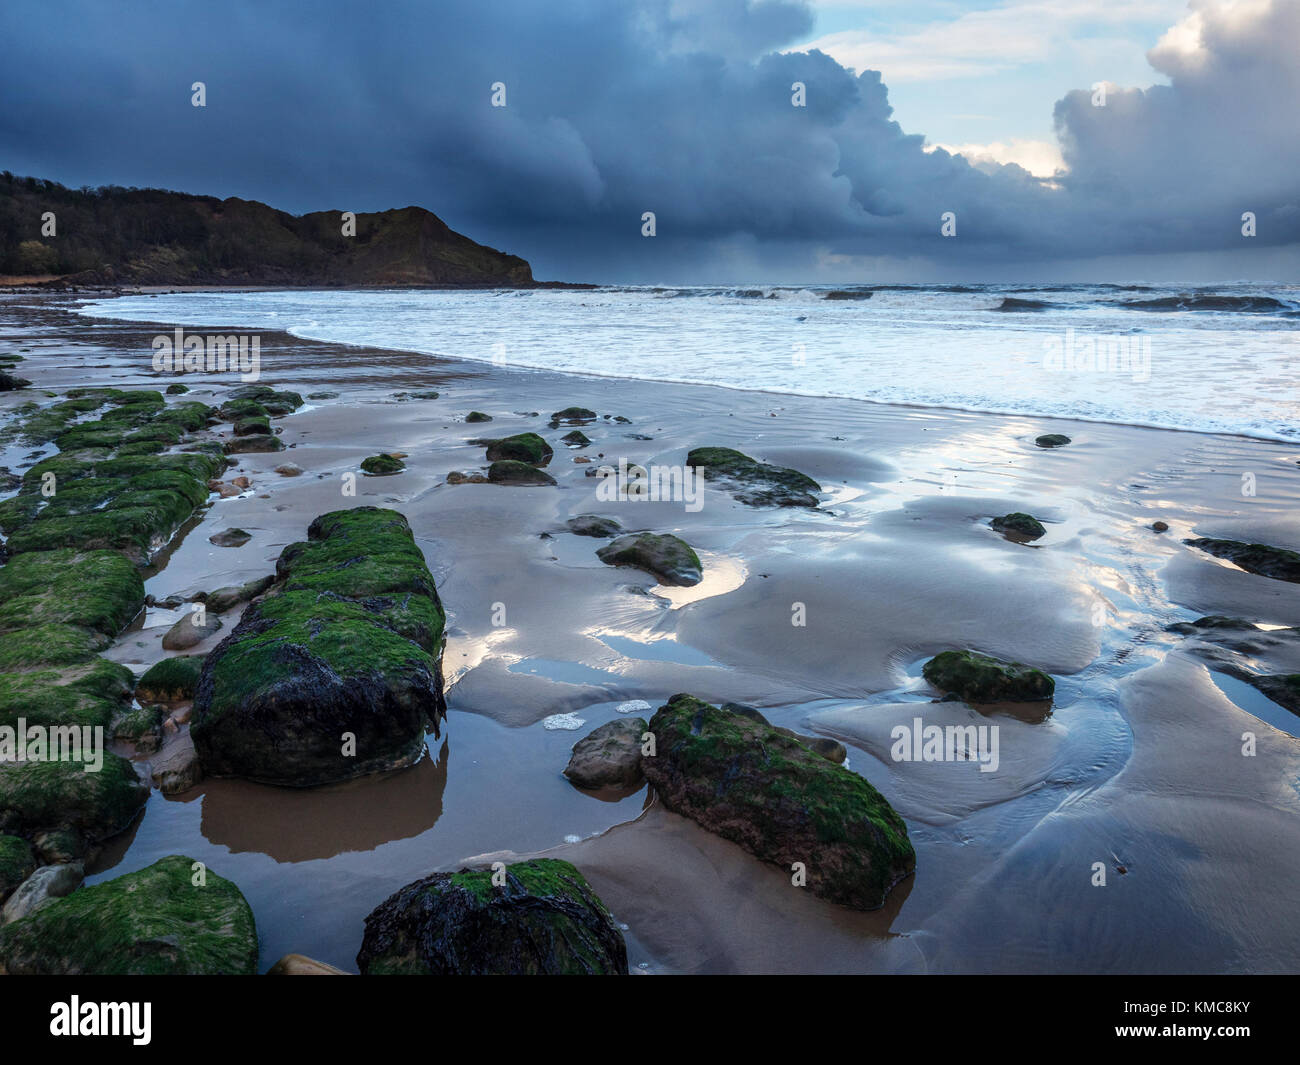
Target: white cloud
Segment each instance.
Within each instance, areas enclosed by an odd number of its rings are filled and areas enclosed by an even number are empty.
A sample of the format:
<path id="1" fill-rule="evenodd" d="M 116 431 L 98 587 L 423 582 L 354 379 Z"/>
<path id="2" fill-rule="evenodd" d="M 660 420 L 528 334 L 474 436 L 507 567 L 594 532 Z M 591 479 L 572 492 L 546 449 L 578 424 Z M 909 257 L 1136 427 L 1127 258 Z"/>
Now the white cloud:
<path id="1" fill-rule="evenodd" d="M 926 147 L 927 152 L 942 149 L 954 155 L 963 155 L 974 167 L 987 169 L 988 165 L 1018 165 L 1034 176 L 1048 178 L 1065 169 L 1065 162 L 1057 145 L 1051 142 L 1020 138 L 1013 138 L 1006 142 L 972 143 L 955 145 L 945 144 L 933 144 Z"/>

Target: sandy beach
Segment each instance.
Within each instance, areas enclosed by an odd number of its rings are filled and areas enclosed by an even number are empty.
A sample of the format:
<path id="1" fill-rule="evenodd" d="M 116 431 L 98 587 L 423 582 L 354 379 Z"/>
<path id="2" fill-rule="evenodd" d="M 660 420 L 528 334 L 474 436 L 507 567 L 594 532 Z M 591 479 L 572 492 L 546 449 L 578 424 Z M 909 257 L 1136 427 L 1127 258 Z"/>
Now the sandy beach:
<path id="1" fill-rule="evenodd" d="M 215 778 L 174 797 L 153 791 L 142 816 L 86 869 L 92 885 L 174 854 L 190 855 L 239 886 L 256 916 L 262 970 L 294 951 L 354 973 L 366 914 L 416 877 L 508 854 L 564 857 L 581 869 L 623 928 L 633 972 L 1294 972 L 1300 952 L 1300 738 L 1300 721 L 1224 673 L 1224 663 L 1258 673 L 1300 672 L 1300 585 L 1250 573 L 1182 542 L 1214 536 L 1300 550 L 1300 446 L 1241 437 L 577 376 L 313 342 L 263 331 L 261 381 L 308 397 L 297 412 L 275 420 L 285 451 L 232 456 L 248 490 L 210 501 L 144 572 L 155 603 L 264 577 L 318 514 L 360 504 L 393 508 L 407 517 L 447 611 L 446 722 L 419 765 L 323 788 L 289 789 Z M 787 875 L 656 803 L 650 790 L 589 794 L 561 775 L 573 744 L 633 699 L 658 707 L 676 692 L 759 707 L 772 723 L 845 743 L 851 770 L 866 777 L 905 819 L 917 866 L 878 912 L 857 913 L 799 891 Z M 148 346 L 160 327 L 78 317 L 66 296 L 0 296 L 0 348 L 22 353 L 31 389 L 0 395 L 0 417 L 28 400 L 86 385 L 158 389 L 182 379 L 192 399 L 216 404 L 237 376 L 154 374 Z M 750 507 L 710 484 L 697 511 L 675 501 L 600 500 L 591 470 L 603 464 L 681 465 L 692 447 L 720 445 L 809 474 L 825 489 L 818 509 Z M 1049 714 L 942 701 L 920 674 L 926 659 L 954 647 L 1037 666 L 1057 679 Z M 601 541 L 569 532 L 567 519 L 604 514 L 631 531 L 671 532 L 695 547 L 704 581 L 679 589 L 596 558 Z M 1000 769 L 892 760 L 890 729 L 924 714 L 927 721 L 999 725 Z M 532 431 L 552 444 L 551 487 L 446 482 L 448 473 L 485 470 L 483 439 Z M 160 642 L 181 610 L 151 606 L 103 653 L 139 674 L 166 655 Z M 1246 618 L 1262 627 L 1258 638 L 1233 644 L 1167 630 L 1209 614 Z M 547 416 L 573 404 L 598 412 L 585 447 L 567 447 Z M 1021 544 L 989 528 L 989 518 L 1020 510 L 1039 517 L 1047 535 Z M 403 453 L 404 473 L 346 480 L 368 455 Z M 21 473 L 40 455 L 12 443 L 0 464 Z M 208 537 L 235 526 L 253 535 L 242 547 L 216 547 Z M 209 651 L 236 625 L 242 604 L 222 615 L 223 628 L 194 650 Z M 1036 447 L 1042 433 L 1068 434 L 1069 447 Z M 564 713 L 581 719 L 576 730 L 544 725 Z M 1258 737 L 1253 756 L 1242 755 L 1244 732 Z"/>

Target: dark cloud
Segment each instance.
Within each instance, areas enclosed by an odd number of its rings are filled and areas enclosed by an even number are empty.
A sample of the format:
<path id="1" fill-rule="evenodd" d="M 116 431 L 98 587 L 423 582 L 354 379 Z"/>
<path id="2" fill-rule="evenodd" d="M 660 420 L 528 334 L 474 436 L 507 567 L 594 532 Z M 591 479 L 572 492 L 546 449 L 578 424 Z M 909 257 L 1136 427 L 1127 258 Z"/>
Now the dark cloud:
<path id="1" fill-rule="evenodd" d="M 1171 86 L 1111 92 L 1105 108 L 1092 107 L 1091 93 L 1071 93 L 1054 112 L 1070 173 L 1048 184 L 1015 167 L 971 166 L 898 127 L 878 73 L 850 73 L 825 54 L 776 51 L 810 32 L 811 16 L 802 3 L 748 0 L 537 3 L 533 0 L 355 3 L 321 0 L 312 4 L 82 3 L 6 6 L 0 21 L 11 59 L 0 67 L 0 166 L 73 184 L 128 183 L 260 199 L 289 210 L 370 210 L 419 202 L 477 239 L 528 257 L 539 276 L 633 281 L 854 276 L 892 262 L 914 274 L 985 274 L 1034 260 L 1240 248 L 1240 213 L 1257 211 L 1260 246 L 1300 241 L 1297 63 L 1290 45 L 1300 37 L 1296 4 L 1249 2 L 1223 16 L 1208 7 L 1181 47 L 1165 41 L 1150 56 Z M 958 238 L 940 237 L 940 215 L 957 214 Z M 639 236 L 643 211 L 655 211 L 659 236 Z M 207 108 L 189 105 L 193 81 L 207 84 Z M 506 84 L 508 107 L 491 107 L 490 86 Z M 807 107 L 791 106 L 792 83 L 807 84 Z"/>

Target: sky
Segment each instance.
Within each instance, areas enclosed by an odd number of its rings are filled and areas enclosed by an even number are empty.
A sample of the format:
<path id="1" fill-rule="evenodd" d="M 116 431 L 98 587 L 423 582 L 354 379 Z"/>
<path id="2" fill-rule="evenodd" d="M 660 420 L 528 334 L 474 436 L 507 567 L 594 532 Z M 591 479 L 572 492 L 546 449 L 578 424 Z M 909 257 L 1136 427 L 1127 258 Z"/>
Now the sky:
<path id="1" fill-rule="evenodd" d="M 538 279 L 668 284 L 963 280 L 1300 280 L 1300 0 L 570 0 L 336 0 L 240 2 L 48 0 L 0 8 L 0 168 L 74 185 L 122 184 L 258 199 L 288 211 L 366 211 L 420 204 L 476 240 L 528 258 Z M 204 83 L 204 107 L 194 107 L 193 83 Z M 654 236 L 643 235 L 645 212 L 654 213 Z"/>

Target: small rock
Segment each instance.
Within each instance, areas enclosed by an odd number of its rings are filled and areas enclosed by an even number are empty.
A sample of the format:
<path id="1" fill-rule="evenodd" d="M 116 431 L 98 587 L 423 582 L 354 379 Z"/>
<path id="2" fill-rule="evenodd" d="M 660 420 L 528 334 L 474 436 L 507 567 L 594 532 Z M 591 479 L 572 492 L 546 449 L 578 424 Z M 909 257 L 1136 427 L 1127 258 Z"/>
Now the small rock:
<path id="1" fill-rule="evenodd" d="M 237 548 L 242 546 L 251 540 L 251 534 L 244 530 L 238 528 L 234 528 L 215 533 L 209 537 L 209 542 L 216 546 Z"/>
<path id="2" fill-rule="evenodd" d="M 302 468 L 296 464 L 291 463 L 285 463 L 275 467 L 274 472 L 282 476 L 289 477 L 294 477 L 299 476 L 304 472 Z"/>
<path id="3" fill-rule="evenodd" d="M 1167 523 L 1157 520 L 1151 526 L 1152 530 L 1158 533 L 1162 533 L 1168 531 L 1169 527 Z"/>
<path id="4" fill-rule="evenodd" d="M 159 754 L 152 758 L 150 764 L 152 781 L 163 794 L 177 794 L 189 790 L 202 781 L 204 774 L 188 731 L 176 734 L 175 738 L 167 743 Z"/>
<path id="5" fill-rule="evenodd" d="M 620 523 L 612 518 L 589 514 L 577 516 L 568 520 L 566 525 L 570 532 L 576 535 L 600 538 L 613 538 L 623 531 Z"/>
<path id="6" fill-rule="evenodd" d="M 639 717 L 617 719 L 597 728 L 575 745 L 564 775 L 577 786 L 590 789 L 609 787 L 632 788 L 644 781 L 641 766 L 641 738 L 648 728 L 646 719 Z"/>
<path id="7" fill-rule="evenodd" d="M 1064 446 L 1071 443 L 1071 438 L 1062 434 L 1045 434 L 1037 437 L 1035 441 L 1036 445 L 1042 448 L 1054 448 Z"/>
<path id="8" fill-rule="evenodd" d="M 219 618 L 204 611 L 201 622 L 198 614 L 191 614 L 178 620 L 163 637 L 162 647 L 167 650 L 186 650 L 195 646 L 222 628 L 222 623 Z"/>
<path id="9" fill-rule="evenodd" d="M 328 964 L 296 953 L 285 954 L 268 971 L 266 975 L 347 975 L 344 971 Z"/>
<path id="10" fill-rule="evenodd" d="M 47 865 L 38 869 L 14 891 L 0 912 L 0 925 L 7 925 L 26 916 L 44 904 L 72 893 L 84 880 L 84 869 L 81 861 L 62 864 Z"/>

